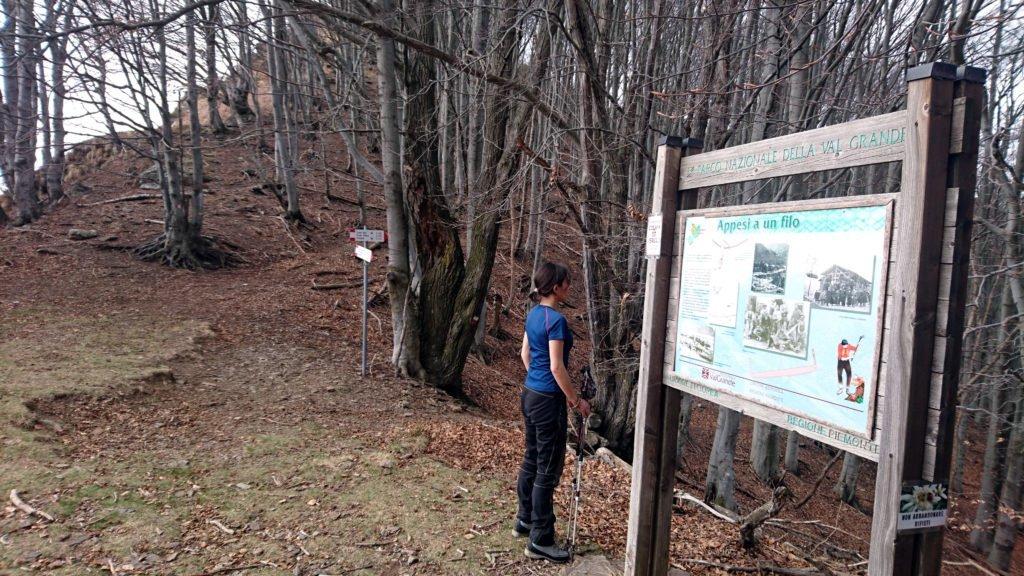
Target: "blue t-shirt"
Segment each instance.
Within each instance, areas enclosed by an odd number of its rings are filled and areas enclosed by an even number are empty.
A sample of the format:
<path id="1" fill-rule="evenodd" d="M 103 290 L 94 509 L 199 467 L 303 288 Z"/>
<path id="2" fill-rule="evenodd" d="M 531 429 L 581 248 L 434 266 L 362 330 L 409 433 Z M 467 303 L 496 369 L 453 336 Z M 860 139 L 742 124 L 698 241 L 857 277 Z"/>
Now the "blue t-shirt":
<path id="1" fill-rule="evenodd" d="M 563 351 L 563 363 L 568 368 L 570 350 L 573 345 L 573 336 L 564 316 L 553 308 L 543 305 L 536 305 L 529 313 L 526 319 L 525 328 L 530 351 L 530 363 L 525 382 L 526 387 L 537 392 L 550 393 L 561 391 L 551 371 L 549 340 L 560 340 L 564 342 Z"/>

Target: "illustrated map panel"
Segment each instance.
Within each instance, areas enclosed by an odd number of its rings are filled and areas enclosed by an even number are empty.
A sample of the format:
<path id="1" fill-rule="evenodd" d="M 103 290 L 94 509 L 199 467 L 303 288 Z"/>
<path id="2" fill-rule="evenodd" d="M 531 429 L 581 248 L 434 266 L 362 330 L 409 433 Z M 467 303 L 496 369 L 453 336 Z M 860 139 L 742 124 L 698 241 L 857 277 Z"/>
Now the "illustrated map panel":
<path id="1" fill-rule="evenodd" d="M 674 375 L 699 387 L 730 395 L 865 438 L 870 439 L 880 340 L 889 205 L 879 205 L 721 217 L 693 216 L 685 220 L 674 368 Z"/>

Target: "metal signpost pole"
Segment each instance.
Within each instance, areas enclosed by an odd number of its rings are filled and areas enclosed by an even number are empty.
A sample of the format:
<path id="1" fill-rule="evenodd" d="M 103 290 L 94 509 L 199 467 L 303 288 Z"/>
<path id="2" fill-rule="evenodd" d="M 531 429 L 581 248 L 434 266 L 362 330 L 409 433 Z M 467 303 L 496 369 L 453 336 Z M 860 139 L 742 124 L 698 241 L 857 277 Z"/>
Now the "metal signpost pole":
<path id="1" fill-rule="evenodd" d="M 368 301 L 369 265 L 372 260 L 372 250 L 369 245 L 386 242 L 387 236 L 383 230 L 368 229 L 363 225 L 359 229 L 349 229 L 349 239 L 357 243 L 354 255 L 363 261 L 362 307 L 361 348 L 361 375 L 366 377 L 368 370 L 368 351 L 367 325 L 368 317 Z"/>
<path id="2" fill-rule="evenodd" d="M 367 326 L 368 306 L 367 302 L 368 294 L 368 270 L 369 262 L 365 260 L 362 262 L 363 268 L 362 299 L 361 359 L 361 376 L 366 376 L 367 372 Z M 367 243 L 365 241 L 360 244 L 365 248 Z"/>

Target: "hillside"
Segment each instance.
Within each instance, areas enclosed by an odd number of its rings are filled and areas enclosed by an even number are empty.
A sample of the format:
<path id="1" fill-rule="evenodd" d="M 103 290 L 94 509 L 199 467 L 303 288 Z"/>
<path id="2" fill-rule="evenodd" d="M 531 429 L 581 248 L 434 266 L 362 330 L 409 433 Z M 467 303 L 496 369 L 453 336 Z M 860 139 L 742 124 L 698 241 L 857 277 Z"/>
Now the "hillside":
<path id="1" fill-rule="evenodd" d="M 235 249 L 243 264 L 213 273 L 173 270 L 134 259 L 129 250 L 158 233 L 163 213 L 159 199 L 116 200 L 153 191 L 138 186 L 148 163 L 99 145 L 81 145 L 74 156 L 69 198 L 32 226 L 0 230 L 0 449 L 4 495 L 14 489 L 31 505 L 56 517 L 52 524 L 8 507 L 0 518 L 0 567 L 58 574 L 208 574 L 244 571 L 248 574 L 543 574 L 559 570 L 526 560 L 509 532 L 521 440 L 518 424 L 518 333 L 525 301 L 519 287 L 529 267 L 511 257 L 506 233 L 491 287 L 508 309 L 501 320 L 507 337 L 487 337 L 487 359 L 472 358 L 464 375 L 466 399 L 455 399 L 391 373 L 388 305 L 373 306 L 370 321 L 370 377 L 358 377 L 360 268 L 346 234 L 359 218 L 352 183 L 315 167 L 347 165 L 341 140 L 303 144 L 302 199 L 309 226 L 286 226 L 275 198 L 262 193 L 249 168 L 257 146 L 254 140 L 224 138 L 209 152 L 206 231 Z M 870 518 L 852 507 L 836 505 L 829 490 L 839 469 L 834 466 L 804 509 L 781 516 L 758 553 L 740 552 L 734 527 L 687 503 L 680 506 L 674 522 L 673 559 L 694 574 L 721 573 L 714 565 L 810 565 L 802 551 L 814 547 L 838 563 L 866 555 Z M 599 460 L 587 461 L 582 537 L 585 552 L 622 558 L 630 487 L 628 472 Z M 679 488 L 699 495 L 714 429 L 715 408 L 698 402 Z M 831 455 L 808 444 L 804 476 L 785 479 L 799 498 L 811 491 Z M 739 496 L 744 512 L 767 500 L 772 490 L 753 481 L 748 465 L 738 456 Z M 575 237 L 554 213 L 548 257 L 574 263 Z M 385 254 L 379 250 L 371 267 L 371 287 L 378 296 L 384 288 Z M 368 204 L 369 226 L 384 227 L 382 201 L 371 189 Z M 586 336 L 582 302 L 567 316 L 582 341 Z M 870 504 L 873 467 L 865 466 L 860 485 L 862 503 Z M 96 231 L 95 239 L 69 240 L 70 229 Z M 738 455 L 749 451 L 749 420 L 743 426 Z M 568 473 L 558 495 L 563 511 L 567 501 Z"/>

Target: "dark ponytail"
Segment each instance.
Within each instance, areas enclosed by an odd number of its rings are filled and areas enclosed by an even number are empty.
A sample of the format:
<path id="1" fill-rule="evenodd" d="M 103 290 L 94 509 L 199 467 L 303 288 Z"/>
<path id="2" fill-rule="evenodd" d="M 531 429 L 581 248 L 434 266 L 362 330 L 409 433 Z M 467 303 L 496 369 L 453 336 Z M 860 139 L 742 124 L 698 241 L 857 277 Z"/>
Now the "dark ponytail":
<path id="1" fill-rule="evenodd" d="M 550 296 L 554 291 L 555 287 L 569 280 L 569 272 L 567 267 L 561 264 L 548 262 L 538 268 L 533 277 L 533 288 L 530 294 L 530 299 L 535 303 L 539 302 L 542 297 Z"/>

